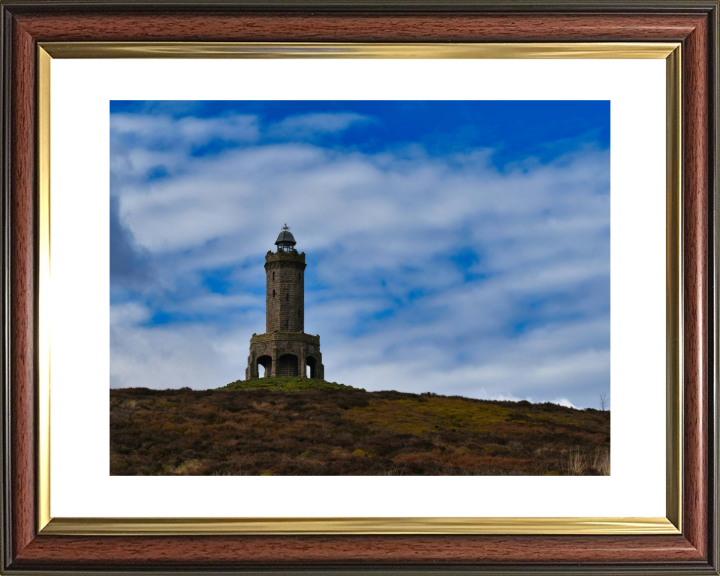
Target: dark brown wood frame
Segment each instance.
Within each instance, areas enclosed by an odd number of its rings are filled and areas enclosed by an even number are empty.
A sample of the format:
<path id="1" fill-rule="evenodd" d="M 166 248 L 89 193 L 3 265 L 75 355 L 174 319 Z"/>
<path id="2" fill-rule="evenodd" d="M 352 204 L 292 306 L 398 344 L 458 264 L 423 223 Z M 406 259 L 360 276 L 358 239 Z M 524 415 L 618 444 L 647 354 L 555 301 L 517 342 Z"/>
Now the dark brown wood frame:
<path id="1" fill-rule="evenodd" d="M 2 1 L 1 85 L 2 295 L 2 553 L 0 569 L 4 573 L 196 571 L 201 572 L 358 572 L 609 573 L 718 574 L 717 263 L 717 148 L 718 2 L 701 0 L 654 2 L 509 2 L 352 2 L 298 3 L 291 0 L 208 2 L 120 0 L 80 0 L 32 2 Z M 631 536 L 125 536 L 53 536 L 38 534 L 36 515 L 37 254 L 38 240 L 36 169 L 37 134 L 36 63 L 38 41 L 216 41 L 439 42 L 503 42 L 650 41 L 682 43 L 683 201 L 684 370 L 683 535 Z"/>

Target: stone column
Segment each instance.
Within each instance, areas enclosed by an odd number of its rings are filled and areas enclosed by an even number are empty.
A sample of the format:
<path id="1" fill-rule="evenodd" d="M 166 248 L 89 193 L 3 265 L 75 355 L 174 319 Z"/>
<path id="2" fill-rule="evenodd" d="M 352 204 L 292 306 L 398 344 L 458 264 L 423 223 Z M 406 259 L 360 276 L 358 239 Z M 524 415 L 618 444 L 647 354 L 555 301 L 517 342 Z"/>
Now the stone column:
<path id="1" fill-rule="evenodd" d="M 252 379 L 254 377 L 253 374 L 253 367 L 254 369 L 253 363 L 254 365 L 253 355 L 251 354 L 248 358 L 248 366 L 246 370 L 246 380 Z"/>
<path id="2" fill-rule="evenodd" d="M 278 357 L 277 348 L 273 347 L 270 353 L 271 359 L 272 357 L 271 371 L 270 376 L 277 376 L 278 362 Z"/>

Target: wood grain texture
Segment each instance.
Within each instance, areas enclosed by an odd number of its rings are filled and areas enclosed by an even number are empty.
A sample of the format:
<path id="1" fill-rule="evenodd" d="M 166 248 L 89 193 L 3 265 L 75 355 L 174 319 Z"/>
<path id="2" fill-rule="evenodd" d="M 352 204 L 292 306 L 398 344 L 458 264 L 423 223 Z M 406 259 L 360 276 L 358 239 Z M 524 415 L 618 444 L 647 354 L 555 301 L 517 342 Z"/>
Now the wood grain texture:
<path id="1" fill-rule="evenodd" d="M 673 14 L 402 14 L 262 13 L 258 12 L 198 13 L 94 14 L 91 7 L 71 13 L 45 14 L 25 12 L 14 17 L 13 115 L 12 228 L 12 383 L 12 568 L 27 571 L 46 569 L 177 568 L 206 570 L 236 567 L 296 567 L 310 571 L 318 567 L 390 568 L 415 566 L 425 570 L 513 563 L 556 564 L 559 570 L 581 563 L 645 564 L 663 572 L 685 570 L 708 571 L 709 498 L 708 475 L 708 284 L 708 222 L 711 164 L 708 154 L 710 118 L 709 71 L 711 47 L 718 39 L 709 35 L 708 14 L 678 10 Z M 121 537 L 81 537 L 35 536 L 33 394 L 35 373 L 34 330 L 35 211 L 34 188 L 35 41 L 79 41 L 112 41 L 363 41 L 402 42 L 595 41 L 683 41 L 684 209 L 685 339 L 684 535 L 623 537 L 473 536 L 385 536 Z"/>
<path id="2" fill-rule="evenodd" d="M 401 15 L 397 16 L 318 14 L 242 14 L 219 15 L 167 14 L 102 16 L 94 15 L 22 15 L 17 18 L 18 25 L 39 41 L 117 41 L 121 40 L 192 41 L 275 41 L 418 42 L 599 41 L 659 41 L 684 38 L 698 26 L 702 16 L 654 15 L 639 17 L 625 14 L 605 15 L 555 15 L 549 14 L 510 15 Z"/>
<path id="3" fill-rule="evenodd" d="M 708 153 L 708 29 L 706 22 L 701 22 L 685 41 L 683 63 L 683 144 L 684 170 L 683 178 L 684 206 L 684 295 L 685 334 L 684 349 L 684 420 L 685 428 L 683 452 L 684 481 L 683 508 L 684 536 L 705 556 L 708 550 L 707 515 L 708 508 L 707 463 L 708 451 L 707 407 L 708 357 L 708 284 L 709 280 L 708 259 L 708 204 L 709 200 Z"/>
<path id="4" fill-rule="evenodd" d="M 35 55 L 33 39 L 26 33 L 16 29 L 12 39 L 15 56 L 13 91 L 12 135 L 11 210 L 13 225 L 11 232 L 11 312 L 10 325 L 12 342 L 11 357 L 11 400 L 12 420 L 11 425 L 12 455 L 11 459 L 12 473 L 13 553 L 18 554 L 35 536 L 35 471 L 34 388 L 36 368 L 35 357 L 35 190 L 34 61 Z"/>
<path id="5" fill-rule="evenodd" d="M 102 565 L 108 567 L 133 561 L 162 566 L 197 564 L 205 568 L 227 566 L 233 564 L 286 564 L 340 562 L 354 564 L 462 563 L 535 562 L 690 562 L 702 560 L 701 555 L 681 536 L 606 537 L 468 536 L 366 536 L 202 537 L 47 537 L 41 536 L 25 549 L 16 566 L 38 567 L 59 562 L 90 566 Z"/>

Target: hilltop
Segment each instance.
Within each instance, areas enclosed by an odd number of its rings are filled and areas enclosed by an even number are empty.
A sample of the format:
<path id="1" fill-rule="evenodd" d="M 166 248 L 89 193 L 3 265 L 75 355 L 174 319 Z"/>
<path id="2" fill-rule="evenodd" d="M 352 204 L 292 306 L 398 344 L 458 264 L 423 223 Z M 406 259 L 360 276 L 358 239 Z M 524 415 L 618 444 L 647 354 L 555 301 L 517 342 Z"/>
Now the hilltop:
<path id="1" fill-rule="evenodd" d="M 453 396 L 402 393 L 393 391 L 370 392 L 337 383 L 301 378 L 266 378 L 235 382 L 217 390 L 152 390 L 144 388 L 113 389 L 110 394 L 111 426 L 111 475 L 518 475 L 609 474 L 610 413 L 591 409 L 580 410 L 547 403 L 489 401 Z"/>
<path id="2" fill-rule="evenodd" d="M 256 390 L 260 389 L 269 390 L 301 391 L 310 390 L 355 390 L 365 392 L 365 390 L 352 387 L 348 385 L 340 384 L 319 379 L 313 379 L 297 377 L 268 377 L 266 378 L 258 378 L 247 380 L 238 380 L 216 390 Z"/>

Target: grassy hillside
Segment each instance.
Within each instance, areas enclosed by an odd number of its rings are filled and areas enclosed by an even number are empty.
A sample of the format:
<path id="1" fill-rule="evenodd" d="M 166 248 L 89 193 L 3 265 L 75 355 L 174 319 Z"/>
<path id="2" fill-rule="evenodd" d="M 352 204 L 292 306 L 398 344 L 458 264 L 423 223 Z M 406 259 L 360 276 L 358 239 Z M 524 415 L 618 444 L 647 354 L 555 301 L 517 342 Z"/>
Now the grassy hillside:
<path id="1" fill-rule="evenodd" d="M 111 475 L 524 475 L 609 474 L 610 413 L 593 410 L 576 410 L 552 404 L 489 401 L 425 394 L 420 395 L 395 392 L 370 392 L 330 382 L 297 378 L 271 378 L 236 382 L 217 390 L 152 390 L 141 388 L 111 390 Z"/>
<path id="2" fill-rule="evenodd" d="M 266 378 L 257 378 L 249 380 L 238 380 L 216 390 L 255 390 L 259 389 L 270 390 L 303 391 L 304 390 L 359 390 L 364 392 L 364 389 L 357 389 L 351 386 L 323 380 L 297 377 L 270 377 Z"/>

